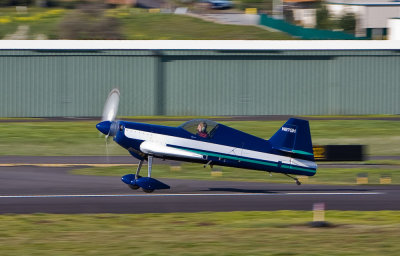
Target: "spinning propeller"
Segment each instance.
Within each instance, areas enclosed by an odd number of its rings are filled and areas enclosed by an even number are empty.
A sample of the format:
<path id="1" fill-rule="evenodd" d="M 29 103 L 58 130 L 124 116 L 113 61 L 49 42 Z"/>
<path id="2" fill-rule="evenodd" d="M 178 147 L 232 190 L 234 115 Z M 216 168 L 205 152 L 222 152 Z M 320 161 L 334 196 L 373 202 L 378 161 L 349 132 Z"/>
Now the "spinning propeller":
<path id="1" fill-rule="evenodd" d="M 115 87 L 109 94 L 105 103 L 103 112 L 102 117 L 102 122 L 98 123 L 96 127 L 99 131 L 106 135 L 106 140 L 110 136 L 114 137 L 113 136 L 117 133 L 118 129 L 118 123 L 115 119 L 117 114 L 119 102 L 120 94 L 119 90 Z"/>

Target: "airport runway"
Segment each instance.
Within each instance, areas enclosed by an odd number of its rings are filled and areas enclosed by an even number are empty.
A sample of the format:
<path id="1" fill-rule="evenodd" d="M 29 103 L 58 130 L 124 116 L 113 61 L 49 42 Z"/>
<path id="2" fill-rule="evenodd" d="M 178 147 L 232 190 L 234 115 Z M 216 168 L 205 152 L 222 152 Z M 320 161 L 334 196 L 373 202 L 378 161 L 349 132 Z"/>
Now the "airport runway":
<path id="1" fill-rule="evenodd" d="M 0 168 L 0 213 L 140 213 L 173 212 L 226 211 L 299 210 L 311 210 L 314 203 L 325 202 L 327 210 L 400 210 L 400 185 L 374 186 L 342 186 L 306 185 L 264 183 L 184 180 L 159 179 L 171 186 L 171 189 L 147 194 L 140 190 L 134 191 L 121 182 L 119 177 L 84 176 L 70 174 L 71 167 L 56 167 L 24 166 L 4 167 Z"/>

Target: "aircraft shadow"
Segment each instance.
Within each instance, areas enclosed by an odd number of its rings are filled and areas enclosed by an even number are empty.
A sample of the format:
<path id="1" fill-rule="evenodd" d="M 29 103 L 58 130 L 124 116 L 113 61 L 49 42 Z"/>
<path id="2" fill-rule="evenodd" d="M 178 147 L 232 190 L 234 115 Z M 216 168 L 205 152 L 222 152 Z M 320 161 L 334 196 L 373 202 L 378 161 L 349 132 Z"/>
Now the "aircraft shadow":
<path id="1" fill-rule="evenodd" d="M 367 192 L 372 190 L 363 188 L 357 189 L 331 189 L 333 188 L 327 189 L 322 189 L 324 188 L 318 189 L 319 188 L 313 189 L 303 189 L 305 190 L 297 189 L 276 189 L 272 190 L 256 189 L 248 189 L 228 188 L 210 188 L 207 190 L 202 190 L 205 191 L 226 192 L 243 193 L 270 193 L 270 194 L 286 192 L 338 192 Z"/>

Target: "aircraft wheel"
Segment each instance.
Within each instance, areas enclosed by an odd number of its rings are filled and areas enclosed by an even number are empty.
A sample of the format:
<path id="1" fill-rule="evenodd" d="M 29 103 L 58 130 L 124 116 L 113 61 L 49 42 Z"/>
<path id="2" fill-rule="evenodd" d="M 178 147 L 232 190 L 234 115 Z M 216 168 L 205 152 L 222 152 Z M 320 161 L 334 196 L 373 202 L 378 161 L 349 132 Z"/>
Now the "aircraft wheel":
<path id="1" fill-rule="evenodd" d="M 151 193 L 155 190 L 153 189 L 148 189 L 142 188 L 143 191 L 147 193 Z"/>
<path id="2" fill-rule="evenodd" d="M 130 184 L 128 185 L 131 189 L 136 190 L 140 188 L 140 186 L 136 185 L 132 185 Z"/>

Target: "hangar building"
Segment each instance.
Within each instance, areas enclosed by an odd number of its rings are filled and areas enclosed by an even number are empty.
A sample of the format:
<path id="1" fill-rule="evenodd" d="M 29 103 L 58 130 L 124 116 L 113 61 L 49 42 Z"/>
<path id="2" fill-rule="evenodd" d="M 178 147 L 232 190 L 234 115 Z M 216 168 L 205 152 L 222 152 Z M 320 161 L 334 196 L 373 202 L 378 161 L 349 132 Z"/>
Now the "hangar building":
<path id="1" fill-rule="evenodd" d="M 117 87 L 121 90 L 120 116 L 166 115 L 277 115 L 400 114 L 400 45 L 392 41 L 297 41 L 95 41 L 0 41 L 0 117 L 55 117 L 59 116 L 76 117 L 100 116 L 106 96 L 111 88 Z"/>

